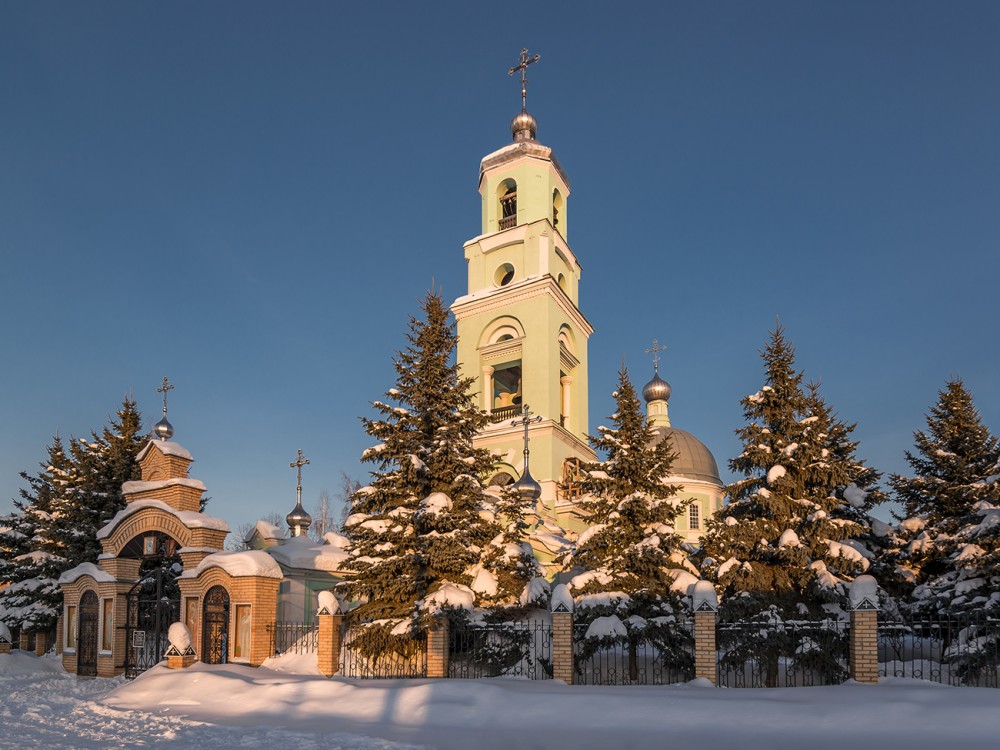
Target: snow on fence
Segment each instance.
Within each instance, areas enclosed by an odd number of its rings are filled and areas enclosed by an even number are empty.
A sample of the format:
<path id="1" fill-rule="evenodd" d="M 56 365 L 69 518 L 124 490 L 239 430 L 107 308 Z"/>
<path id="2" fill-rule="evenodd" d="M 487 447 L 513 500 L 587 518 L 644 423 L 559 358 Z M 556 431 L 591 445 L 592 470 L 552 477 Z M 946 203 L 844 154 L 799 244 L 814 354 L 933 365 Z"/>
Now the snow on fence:
<path id="1" fill-rule="evenodd" d="M 267 630 L 272 646 L 272 655 L 294 654 L 298 655 L 315 654 L 318 650 L 318 625 L 295 622 L 281 622 L 267 625 Z"/>
<path id="2" fill-rule="evenodd" d="M 531 679 L 552 679 L 552 623 L 546 620 L 528 620 L 522 621 L 481 624 L 451 622 L 449 629 L 449 647 L 448 678 L 476 678 L 510 676 L 525 677 Z"/>
<path id="3" fill-rule="evenodd" d="M 958 615 L 907 619 L 886 614 L 879 619 L 878 633 L 879 677 L 908 677 L 957 686 L 1000 688 L 1000 617 L 978 611 Z"/>
<path id="4" fill-rule="evenodd" d="M 684 682 L 694 678 L 694 654 L 693 623 L 688 620 L 676 622 L 676 627 L 664 638 L 659 640 L 631 637 L 626 634 L 619 637 L 605 636 L 595 637 L 590 624 L 578 623 L 574 625 L 573 636 L 575 683 L 594 685 L 664 685 Z"/>
<path id="5" fill-rule="evenodd" d="M 719 623 L 717 631 L 718 661 L 717 686 L 730 688 L 757 687 L 797 687 L 841 684 L 849 675 L 850 626 L 848 622 L 829 619 L 815 620 L 790 620 L 770 619 L 760 621 Z"/>

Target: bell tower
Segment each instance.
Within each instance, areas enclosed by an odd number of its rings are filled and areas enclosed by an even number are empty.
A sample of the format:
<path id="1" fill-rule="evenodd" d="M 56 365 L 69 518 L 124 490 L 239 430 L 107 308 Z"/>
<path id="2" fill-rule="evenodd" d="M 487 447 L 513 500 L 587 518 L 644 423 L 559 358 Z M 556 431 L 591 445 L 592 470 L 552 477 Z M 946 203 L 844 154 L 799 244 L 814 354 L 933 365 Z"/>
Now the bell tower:
<path id="1" fill-rule="evenodd" d="M 551 149 L 536 141 L 537 122 L 526 110 L 526 68 L 540 58 L 522 51 L 519 64 L 509 71 L 521 74 L 522 110 L 511 122 L 512 143 L 482 158 L 478 185 L 482 203 L 482 234 L 464 244 L 469 290 L 450 307 L 458 323 L 458 359 L 464 375 L 475 378 L 481 406 L 491 414 L 491 423 L 477 439 L 477 446 L 490 449 L 499 456 L 496 484 L 519 479 L 523 470 L 523 427 L 513 425 L 526 403 L 541 419 L 529 426 L 531 472 L 542 487 L 541 503 L 553 509 L 566 458 L 596 459 L 587 442 L 588 422 L 587 344 L 593 329 L 578 307 L 581 267 L 567 241 L 569 180 Z"/>

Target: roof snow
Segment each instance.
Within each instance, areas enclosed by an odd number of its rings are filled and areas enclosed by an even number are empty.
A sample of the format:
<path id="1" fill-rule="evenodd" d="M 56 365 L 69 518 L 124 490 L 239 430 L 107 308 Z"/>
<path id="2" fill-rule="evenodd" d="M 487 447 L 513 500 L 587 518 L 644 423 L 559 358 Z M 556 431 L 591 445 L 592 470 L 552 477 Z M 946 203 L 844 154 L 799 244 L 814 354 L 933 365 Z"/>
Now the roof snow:
<path id="1" fill-rule="evenodd" d="M 194 479 L 181 477 L 152 481 L 129 481 L 122 484 L 122 492 L 126 494 L 130 494 L 168 488 L 172 486 L 183 486 L 199 490 L 204 492 L 207 488 L 202 481 Z"/>
<path id="2" fill-rule="evenodd" d="M 255 534 L 259 535 L 263 539 L 280 539 L 282 540 L 286 538 L 284 533 L 280 527 L 265 520 L 258 520 L 252 530 L 245 536 L 244 542 L 250 542 Z"/>
<path id="3" fill-rule="evenodd" d="M 86 575 L 92 577 L 97 582 L 113 582 L 117 580 L 113 575 L 97 567 L 94 563 L 82 563 L 64 572 L 58 579 L 58 583 L 62 584 L 67 583 L 72 583 L 81 577 Z"/>
<path id="4" fill-rule="evenodd" d="M 271 556 L 280 564 L 286 567 L 292 568 L 333 572 L 339 571 L 342 563 L 348 559 L 349 553 L 344 549 L 327 544 L 317 544 L 306 536 L 300 536 L 287 540 L 280 544 L 268 548 L 264 551 Z"/>
<path id="5" fill-rule="evenodd" d="M 138 511 L 148 508 L 153 508 L 161 510 L 174 516 L 187 528 L 206 528 L 226 532 L 230 530 L 228 524 L 222 519 L 214 517 L 195 511 L 180 511 L 161 501 L 151 499 L 147 500 L 140 500 L 129 504 L 126 508 L 119 512 L 103 527 L 99 530 L 97 536 L 98 540 L 107 538 L 121 522 Z"/>
<path id="6" fill-rule="evenodd" d="M 178 443 L 169 441 L 157 440 L 150 440 L 142 450 L 137 454 L 136 459 L 141 461 L 152 447 L 155 445 L 158 450 L 165 455 L 177 456 L 193 462 L 193 455 Z"/>
<path id="7" fill-rule="evenodd" d="M 180 578 L 196 578 L 204 571 L 214 567 L 220 568 L 233 577 L 249 577 L 253 576 L 280 579 L 284 577 L 279 565 L 267 552 L 259 550 L 249 551 L 227 551 L 215 553 L 204 558 L 194 570 L 186 571 L 181 574 Z"/>
<path id="8" fill-rule="evenodd" d="M 349 549 L 351 545 L 350 541 L 347 537 L 336 532 L 327 532 L 323 537 L 326 544 L 339 549 Z"/>
<path id="9" fill-rule="evenodd" d="M 574 612 L 574 601 L 567 584 L 559 584 L 552 590 L 551 605 L 551 609 L 554 611 L 564 610 L 570 612 Z"/>

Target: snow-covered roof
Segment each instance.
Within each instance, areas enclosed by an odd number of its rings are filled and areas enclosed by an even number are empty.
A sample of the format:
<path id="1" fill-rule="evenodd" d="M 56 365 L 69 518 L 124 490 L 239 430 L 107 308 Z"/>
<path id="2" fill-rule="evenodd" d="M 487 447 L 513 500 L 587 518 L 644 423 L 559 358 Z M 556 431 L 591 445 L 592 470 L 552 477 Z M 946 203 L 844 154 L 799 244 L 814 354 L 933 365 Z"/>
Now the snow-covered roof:
<path id="1" fill-rule="evenodd" d="M 326 544 L 317 544 L 306 536 L 299 536 L 287 540 L 277 545 L 268 548 L 264 551 L 284 567 L 331 572 L 339 571 L 343 562 L 349 558 L 349 553 L 342 548 Z"/>
<path id="2" fill-rule="evenodd" d="M 177 456 L 193 462 L 193 455 L 178 443 L 156 439 L 149 441 L 146 445 L 137 455 L 137 460 L 141 461 L 147 454 L 151 447 L 155 445 L 158 450 L 165 455 Z"/>
<path id="3" fill-rule="evenodd" d="M 122 484 L 122 493 L 128 494 L 163 489 L 173 486 L 182 486 L 199 490 L 203 492 L 207 489 L 204 483 L 199 480 L 181 477 L 176 477 L 162 480 L 148 481 L 129 481 Z"/>
<path id="4" fill-rule="evenodd" d="M 229 527 L 225 520 L 194 511 L 180 511 L 159 500 L 148 499 L 134 502 L 118 513 L 103 527 L 99 530 L 97 536 L 98 540 L 107 538 L 121 522 L 138 511 L 148 508 L 153 508 L 161 510 L 174 516 L 187 528 L 206 528 L 228 532 Z"/>
<path id="5" fill-rule="evenodd" d="M 113 575 L 101 569 L 93 563 L 82 563 L 62 573 L 58 580 L 59 584 L 71 583 L 83 576 L 90 576 L 97 582 L 113 582 L 117 580 Z"/>
<path id="6" fill-rule="evenodd" d="M 214 567 L 220 568 L 233 577 L 261 577 L 279 579 L 284 577 L 279 565 L 267 552 L 260 550 L 248 551 L 227 551 L 215 553 L 204 558 L 194 570 L 185 571 L 180 578 L 196 578 L 204 571 Z"/>
<path id="7" fill-rule="evenodd" d="M 341 549 L 349 549 L 351 545 L 349 538 L 336 532 L 327 532 L 323 537 L 325 543 L 333 547 Z"/>
<path id="8" fill-rule="evenodd" d="M 259 535 L 263 539 L 286 539 L 285 535 L 280 527 L 262 519 L 257 521 L 254 527 L 246 536 L 243 541 L 249 543 L 255 534 Z"/>

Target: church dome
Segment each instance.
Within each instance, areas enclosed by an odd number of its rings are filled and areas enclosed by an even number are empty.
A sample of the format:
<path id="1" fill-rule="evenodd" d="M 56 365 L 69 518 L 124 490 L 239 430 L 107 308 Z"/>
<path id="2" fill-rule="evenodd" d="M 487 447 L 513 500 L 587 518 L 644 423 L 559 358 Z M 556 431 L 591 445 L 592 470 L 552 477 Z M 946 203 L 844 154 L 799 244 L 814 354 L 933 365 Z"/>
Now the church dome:
<path id="1" fill-rule="evenodd" d="M 526 111 L 522 111 L 512 119 L 510 126 L 511 132 L 515 141 L 533 140 L 537 134 L 538 127 L 535 118 Z"/>
<path id="2" fill-rule="evenodd" d="M 699 440 L 687 431 L 671 427 L 656 428 L 657 441 L 670 440 L 676 456 L 672 466 L 671 475 L 701 481 L 709 482 L 722 487 L 722 483 L 717 464 L 714 457 L 708 448 Z"/>
<path id="3" fill-rule="evenodd" d="M 286 517 L 286 522 L 294 537 L 305 532 L 310 526 L 312 521 L 311 517 L 305 510 L 299 502 L 295 507 Z"/>
<path id="4" fill-rule="evenodd" d="M 659 377 L 658 373 L 654 373 L 654 377 L 645 385 L 642 392 L 644 400 L 648 403 L 652 401 L 659 400 L 668 401 L 672 392 L 671 386 L 666 381 Z"/>

